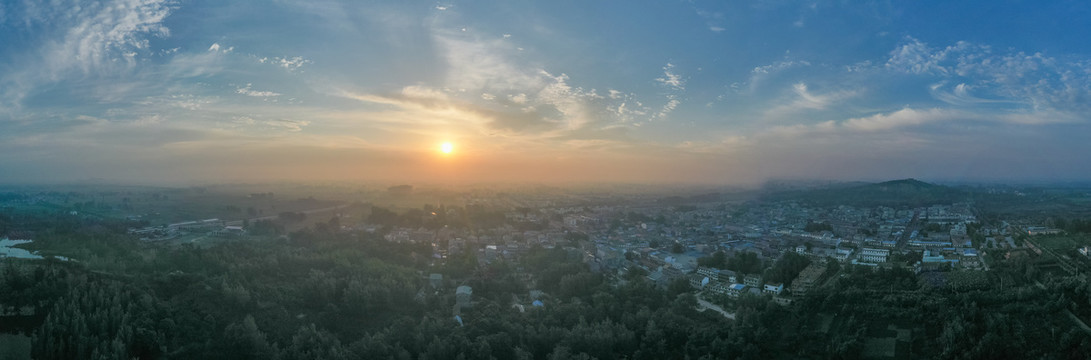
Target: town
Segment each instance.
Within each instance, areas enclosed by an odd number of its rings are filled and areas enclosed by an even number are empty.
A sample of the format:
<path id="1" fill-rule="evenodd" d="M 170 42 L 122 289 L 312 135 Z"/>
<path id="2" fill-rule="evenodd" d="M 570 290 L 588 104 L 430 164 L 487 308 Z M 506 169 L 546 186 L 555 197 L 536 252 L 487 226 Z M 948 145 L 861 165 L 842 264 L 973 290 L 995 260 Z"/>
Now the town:
<path id="1" fill-rule="evenodd" d="M 1089 343 L 1091 307 L 1087 274 L 1091 267 L 1086 219 L 1037 214 L 1018 216 L 981 207 L 1000 198 L 1016 203 L 1039 201 L 1012 190 L 974 189 L 994 197 L 931 199 L 928 194 L 951 189 L 910 179 L 862 186 L 850 192 L 891 191 L 892 204 L 881 195 L 869 195 L 867 202 L 854 201 L 842 190 L 811 189 L 790 196 L 697 192 L 667 194 L 643 191 L 622 191 L 606 196 L 596 190 L 476 191 L 439 195 L 405 185 L 354 193 L 352 202 L 288 196 L 267 192 L 226 196 L 214 189 L 171 190 L 173 201 L 158 192 L 115 191 L 92 195 L 69 192 L 9 193 L 4 200 L 3 254 L 10 281 L 38 266 L 81 268 L 115 276 L 151 266 L 166 280 L 192 271 L 223 290 L 212 291 L 234 306 L 258 313 L 284 307 L 263 299 L 260 281 L 223 273 L 209 272 L 153 255 L 163 253 L 221 257 L 230 263 L 251 261 L 239 252 L 287 251 L 297 257 L 300 247 L 356 265 L 378 252 L 405 259 L 402 279 L 383 287 L 354 277 L 348 280 L 327 279 L 344 266 L 314 263 L 286 276 L 307 278 L 309 292 L 292 311 L 300 313 L 294 322 L 335 327 L 338 321 L 317 319 L 335 315 L 373 319 L 341 307 L 350 306 L 392 311 L 393 318 L 408 310 L 393 305 L 406 300 L 448 327 L 479 327 L 499 315 L 512 321 L 555 311 L 572 311 L 625 288 L 660 294 L 700 314 L 709 326 L 740 326 L 758 314 L 790 314 L 809 311 L 792 322 L 821 338 L 853 334 L 842 348 L 820 350 L 841 357 L 912 358 L 912 353 L 938 354 L 959 348 L 956 343 L 938 343 L 934 332 L 952 331 L 952 319 L 933 319 L 934 323 L 914 323 L 910 315 L 877 316 L 864 314 L 934 295 L 948 301 L 976 293 L 982 305 L 1012 290 L 1027 302 L 1043 301 L 1043 311 L 1060 311 L 1037 325 L 1064 330 L 1076 350 Z M 38 211 L 63 223 L 108 221 L 129 249 L 60 242 L 22 221 Z M 47 299 L 30 300 L 4 299 L 4 315 L 28 322 L 45 321 Z M 199 203 L 209 217 L 184 219 L 201 211 L 162 212 L 175 202 Z M 536 356 L 580 349 L 552 347 L 529 351 Z M 375 305 L 375 291 L 385 294 L 381 305 Z M 868 298 L 854 310 L 842 306 Z M 133 253 L 120 258 L 110 252 Z M 822 200 L 832 194 L 841 201 Z M 449 203 L 420 203 L 440 199 Z M 1076 190 L 1071 196 L 1089 196 Z"/>

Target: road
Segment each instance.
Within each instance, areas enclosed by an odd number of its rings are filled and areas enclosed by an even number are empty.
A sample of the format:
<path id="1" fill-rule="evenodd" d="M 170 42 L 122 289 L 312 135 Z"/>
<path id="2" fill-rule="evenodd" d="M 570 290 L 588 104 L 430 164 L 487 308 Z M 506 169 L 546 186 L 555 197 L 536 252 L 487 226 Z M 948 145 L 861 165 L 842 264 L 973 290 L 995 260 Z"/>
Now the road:
<path id="1" fill-rule="evenodd" d="M 719 306 L 711 303 L 703 299 L 698 296 L 697 299 L 699 306 L 699 311 L 703 311 L 709 309 L 716 311 L 722 314 L 725 318 L 733 320 L 735 319 L 735 314 L 727 312 Z"/>

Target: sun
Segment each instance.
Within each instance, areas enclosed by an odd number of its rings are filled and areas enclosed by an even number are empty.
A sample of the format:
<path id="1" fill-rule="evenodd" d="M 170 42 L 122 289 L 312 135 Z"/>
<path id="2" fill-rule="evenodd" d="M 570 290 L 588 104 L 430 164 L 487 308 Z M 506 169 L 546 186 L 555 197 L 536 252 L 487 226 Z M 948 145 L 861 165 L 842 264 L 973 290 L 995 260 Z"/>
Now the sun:
<path id="1" fill-rule="evenodd" d="M 440 146 L 439 151 L 444 154 L 449 154 L 453 153 L 454 149 L 454 145 L 450 142 L 443 142 Z"/>

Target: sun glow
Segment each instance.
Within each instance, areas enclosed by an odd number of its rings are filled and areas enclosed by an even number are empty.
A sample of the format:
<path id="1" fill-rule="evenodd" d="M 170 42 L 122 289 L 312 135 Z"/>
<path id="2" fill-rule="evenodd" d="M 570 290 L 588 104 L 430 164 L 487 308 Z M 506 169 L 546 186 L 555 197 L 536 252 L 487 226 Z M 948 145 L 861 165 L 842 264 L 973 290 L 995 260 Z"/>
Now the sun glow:
<path id="1" fill-rule="evenodd" d="M 439 151 L 444 154 L 449 154 L 453 153 L 454 149 L 454 145 L 450 142 L 443 142 L 440 146 Z"/>

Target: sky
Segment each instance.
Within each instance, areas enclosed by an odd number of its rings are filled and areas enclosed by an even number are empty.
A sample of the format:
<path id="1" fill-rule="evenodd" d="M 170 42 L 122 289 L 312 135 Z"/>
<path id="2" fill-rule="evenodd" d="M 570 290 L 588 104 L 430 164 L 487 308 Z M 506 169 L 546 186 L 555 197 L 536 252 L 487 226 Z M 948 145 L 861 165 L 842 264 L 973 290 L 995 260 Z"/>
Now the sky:
<path id="1" fill-rule="evenodd" d="M 1091 40 L 1091 5 L 1084 1 L 586 1 L 400 1 L 0 0 L 0 183 L 100 180 L 133 183 L 177 183 L 255 181 L 366 180 L 430 183 L 497 182 L 585 182 L 755 184 L 771 179 L 882 180 L 912 177 L 940 181 L 1091 180 Z M 445 142 L 454 146 L 451 154 L 438 151 Z"/>

